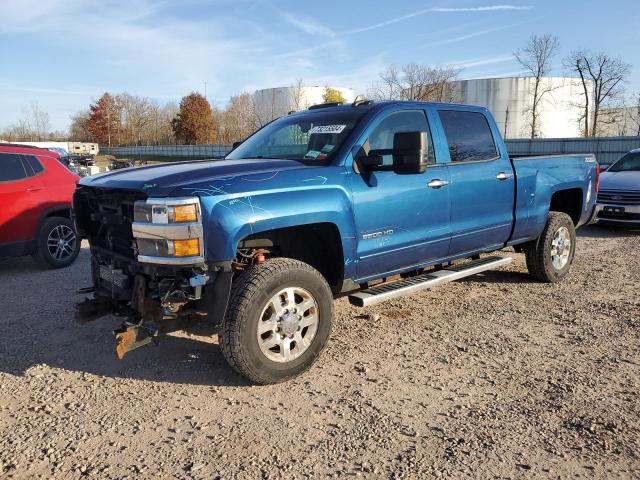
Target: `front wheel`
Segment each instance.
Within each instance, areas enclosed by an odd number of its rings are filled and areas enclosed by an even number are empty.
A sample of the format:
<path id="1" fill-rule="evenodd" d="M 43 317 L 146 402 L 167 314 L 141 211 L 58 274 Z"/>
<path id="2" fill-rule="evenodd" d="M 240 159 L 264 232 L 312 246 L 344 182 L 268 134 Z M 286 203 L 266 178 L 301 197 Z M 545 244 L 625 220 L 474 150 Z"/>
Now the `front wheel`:
<path id="1" fill-rule="evenodd" d="M 553 211 L 549 213 L 547 224 L 541 235 L 537 240 L 525 245 L 524 249 L 528 269 L 530 274 L 541 281 L 552 283 L 558 282 L 568 274 L 575 254 L 576 238 L 575 228 L 572 219 L 565 213 Z"/>
<path id="2" fill-rule="evenodd" d="M 310 368 L 325 346 L 330 334 L 334 310 L 332 293 L 324 277 L 308 264 L 288 258 L 276 258 L 247 268 L 234 283 L 227 311 L 220 335 L 220 343 L 223 354 L 232 368 L 245 377 L 259 384 L 277 383 L 295 377 Z"/>

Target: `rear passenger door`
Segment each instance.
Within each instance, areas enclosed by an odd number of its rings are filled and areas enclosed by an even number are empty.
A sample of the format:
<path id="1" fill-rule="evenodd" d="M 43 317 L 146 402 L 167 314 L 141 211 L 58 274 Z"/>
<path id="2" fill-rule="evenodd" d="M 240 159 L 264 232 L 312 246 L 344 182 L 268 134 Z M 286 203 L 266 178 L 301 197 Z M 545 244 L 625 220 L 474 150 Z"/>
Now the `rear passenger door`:
<path id="1" fill-rule="evenodd" d="M 451 238 L 449 250 L 449 256 L 457 255 L 484 249 L 489 250 L 503 245 L 508 239 L 511 233 L 514 196 L 514 181 L 513 168 L 506 152 L 500 152 L 489 121 L 482 111 L 473 111 L 451 108 L 438 109 L 438 114 L 449 151 L 450 161 L 449 165 L 450 179 Z"/>

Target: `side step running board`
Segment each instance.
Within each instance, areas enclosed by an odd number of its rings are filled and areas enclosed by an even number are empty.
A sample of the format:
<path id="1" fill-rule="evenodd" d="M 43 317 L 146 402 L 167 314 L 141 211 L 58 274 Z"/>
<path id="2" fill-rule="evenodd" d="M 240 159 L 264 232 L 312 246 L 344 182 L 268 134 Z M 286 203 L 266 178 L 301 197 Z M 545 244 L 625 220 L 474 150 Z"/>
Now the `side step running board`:
<path id="1" fill-rule="evenodd" d="M 364 307 L 377 304 L 391 299 L 410 294 L 445 283 L 453 281 L 508 264 L 512 262 L 512 257 L 504 257 L 492 256 L 451 266 L 445 269 L 435 271 L 393 282 L 374 286 L 349 295 L 349 302 L 355 306 Z"/>

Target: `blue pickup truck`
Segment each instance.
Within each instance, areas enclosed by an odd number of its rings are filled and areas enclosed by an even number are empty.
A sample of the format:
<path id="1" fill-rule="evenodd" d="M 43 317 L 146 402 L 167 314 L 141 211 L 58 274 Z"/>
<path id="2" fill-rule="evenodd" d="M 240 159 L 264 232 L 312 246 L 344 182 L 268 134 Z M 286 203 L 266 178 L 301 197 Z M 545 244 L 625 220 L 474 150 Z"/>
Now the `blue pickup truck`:
<path id="1" fill-rule="evenodd" d="M 90 241 L 93 285 L 85 290 L 93 294 L 77 306 L 76 318 L 85 322 L 111 313 L 125 318 L 122 327 L 115 331 L 118 357 L 172 329 L 187 328 L 197 317 L 220 323 L 219 341 L 225 358 L 236 371 L 259 384 L 286 380 L 308 369 L 321 352 L 331 332 L 335 298 L 346 294 L 354 305 L 366 306 L 504 265 L 511 257 L 482 255 L 509 247 L 525 254 L 529 273 L 543 282 L 557 282 L 568 274 L 576 249 L 576 228 L 592 220 L 600 171 L 593 155 L 510 158 L 492 115 L 483 107 L 415 102 L 375 102 L 359 100 L 349 105 L 325 104 L 275 119 L 238 145 L 224 160 L 178 162 L 123 170 L 82 179 L 74 197 L 74 214 L 79 233 Z"/>

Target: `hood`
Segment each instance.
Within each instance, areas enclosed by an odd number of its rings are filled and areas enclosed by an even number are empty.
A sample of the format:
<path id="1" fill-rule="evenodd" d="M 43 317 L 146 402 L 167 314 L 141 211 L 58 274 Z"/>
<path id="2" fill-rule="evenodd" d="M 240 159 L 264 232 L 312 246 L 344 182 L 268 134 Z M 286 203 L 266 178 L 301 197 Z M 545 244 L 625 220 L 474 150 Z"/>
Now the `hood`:
<path id="1" fill-rule="evenodd" d="M 241 160 L 215 160 L 174 162 L 119 170 L 84 178 L 80 181 L 80 185 L 103 188 L 112 188 L 142 191 L 150 196 L 167 196 L 180 187 L 222 178 L 259 173 L 306 168 L 304 164 L 294 160 L 264 159 L 243 159 Z"/>
<path id="2" fill-rule="evenodd" d="M 626 172 L 602 172 L 600 179 L 600 190 L 613 190 L 636 191 L 640 191 L 640 172 L 634 171 L 628 171 Z"/>

